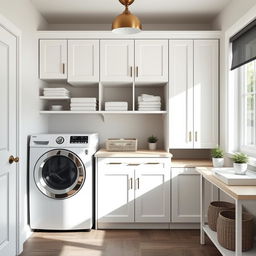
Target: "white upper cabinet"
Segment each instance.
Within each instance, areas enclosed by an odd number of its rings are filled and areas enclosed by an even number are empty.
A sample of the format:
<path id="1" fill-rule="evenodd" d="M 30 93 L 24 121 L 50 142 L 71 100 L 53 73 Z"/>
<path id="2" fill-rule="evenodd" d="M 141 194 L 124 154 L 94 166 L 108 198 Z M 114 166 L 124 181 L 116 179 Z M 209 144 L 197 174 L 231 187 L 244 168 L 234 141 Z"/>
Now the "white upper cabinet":
<path id="1" fill-rule="evenodd" d="M 218 72 L 219 60 L 219 49 L 218 40 L 171 40 L 170 43 L 170 101 L 169 108 L 170 112 L 169 125 L 170 138 L 169 145 L 170 148 L 213 148 L 217 146 L 218 142 L 218 90 L 219 76 Z"/>
<path id="2" fill-rule="evenodd" d="M 168 40 L 135 40 L 135 82 L 164 82 L 168 82 Z"/>
<path id="3" fill-rule="evenodd" d="M 90 83 L 99 83 L 99 40 L 68 40 L 68 83 L 75 85 Z"/>
<path id="4" fill-rule="evenodd" d="M 133 82 L 134 72 L 134 40 L 101 40 L 100 44 L 101 54 L 100 58 L 101 76 L 101 82 Z"/>
<path id="5" fill-rule="evenodd" d="M 219 76 L 218 72 L 219 62 L 219 46 L 218 40 L 196 40 L 194 43 L 194 137 L 195 135 L 194 144 L 194 148 L 215 148 L 218 144 L 218 90 Z"/>
<path id="6" fill-rule="evenodd" d="M 135 221 L 140 222 L 163 223 L 170 222 L 170 170 L 168 162 L 170 160 L 168 158 L 164 163 L 163 161 L 159 162 L 158 159 L 153 160 L 153 163 L 151 159 L 148 163 L 143 164 L 136 170 L 135 175 Z"/>
<path id="7" fill-rule="evenodd" d="M 67 79 L 67 40 L 40 40 L 40 76 L 39 74 L 40 79 Z"/>
<path id="8" fill-rule="evenodd" d="M 171 148 L 193 148 L 193 40 L 171 40 L 170 43 L 170 49 L 169 47 L 170 55 L 169 63 L 170 67 L 170 80 L 169 84 L 170 100 L 170 113 L 171 113 L 169 118 L 170 122 L 170 144 Z"/>

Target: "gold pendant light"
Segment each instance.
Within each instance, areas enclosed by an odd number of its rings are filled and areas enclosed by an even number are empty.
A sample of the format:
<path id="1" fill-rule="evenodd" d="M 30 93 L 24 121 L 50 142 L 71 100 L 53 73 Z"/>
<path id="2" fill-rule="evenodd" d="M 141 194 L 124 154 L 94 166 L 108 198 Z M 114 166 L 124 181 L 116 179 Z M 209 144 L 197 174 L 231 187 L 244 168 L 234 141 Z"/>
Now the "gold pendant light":
<path id="1" fill-rule="evenodd" d="M 140 32 L 142 28 L 140 20 L 128 10 L 128 6 L 132 4 L 135 1 L 133 0 L 119 0 L 119 2 L 125 6 L 125 9 L 123 13 L 115 18 L 112 24 L 112 32 L 119 34 L 132 34 Z"/>

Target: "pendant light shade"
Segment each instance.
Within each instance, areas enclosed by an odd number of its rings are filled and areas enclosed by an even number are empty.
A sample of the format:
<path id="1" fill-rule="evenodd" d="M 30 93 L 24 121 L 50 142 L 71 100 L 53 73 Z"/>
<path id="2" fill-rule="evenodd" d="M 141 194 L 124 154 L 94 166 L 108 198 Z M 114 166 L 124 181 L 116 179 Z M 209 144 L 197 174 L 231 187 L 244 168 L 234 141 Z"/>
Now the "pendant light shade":
<path id="1" fill-rule="evenodd" d="M 134 0 L 119 0 L 124 6 L 125 4 L 125 8 L 124 12 L 115 18 L 112 24 L 112 32 L 119 34 L 132 34 L 140 32 L 142 27 L 141 24 L 140 20 L 128 10 L 128 6 L 132 4 Z"/>

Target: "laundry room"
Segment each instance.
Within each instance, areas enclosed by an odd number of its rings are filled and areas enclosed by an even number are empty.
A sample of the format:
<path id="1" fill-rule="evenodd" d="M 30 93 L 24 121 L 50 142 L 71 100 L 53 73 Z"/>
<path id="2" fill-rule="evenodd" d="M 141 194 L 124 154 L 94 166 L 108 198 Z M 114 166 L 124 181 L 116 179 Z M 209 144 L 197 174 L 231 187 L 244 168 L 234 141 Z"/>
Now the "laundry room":
<path id="1" fill-rule="evenodd" d="M 64 0 L 1 0 L 0 5 L 0 251 L 0 256 L 112 256 L 116 255 L 135 256 L 204 255 L 247 256 L 256 255 L 256 68 L 256 0 L 184 0 L 176 1 L 160 0 L 156 2 L 143 0 Z"/>

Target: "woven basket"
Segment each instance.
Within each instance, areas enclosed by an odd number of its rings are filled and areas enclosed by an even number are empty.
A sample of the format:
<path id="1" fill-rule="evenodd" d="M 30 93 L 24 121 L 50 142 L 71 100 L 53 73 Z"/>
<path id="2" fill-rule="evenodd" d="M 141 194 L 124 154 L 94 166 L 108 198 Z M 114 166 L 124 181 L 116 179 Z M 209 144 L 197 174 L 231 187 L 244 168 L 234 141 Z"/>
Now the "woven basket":
<path id="1" fill-rule="evenodd" d="M 219 215 L 217 222 L 217 235 L 218 241 L 220 245 L 229 250 L 235 251 L 235 212 L 233 211 L 222 211 Z M 246 251 L 252 249 L 253 245 L 253 217 L 251 214 L 247 213 L 243 213 L 242 216 L 242 251 Z"/>
<path id="2" fill-rule="evenodd" d="M 217 225 L 217 219 L 219 215 L 220 212 L 224 210 L 231 210 L 235 209 L 235 205 L 231 203 L 222 201 L 214 201 L 212 202 L 211 202 L 208 208 L 208 224 L 210 228 L 214 231 L 218 230 L 217 229 L 216 227 Z"/>

